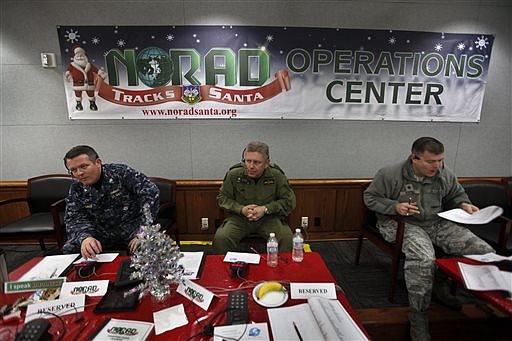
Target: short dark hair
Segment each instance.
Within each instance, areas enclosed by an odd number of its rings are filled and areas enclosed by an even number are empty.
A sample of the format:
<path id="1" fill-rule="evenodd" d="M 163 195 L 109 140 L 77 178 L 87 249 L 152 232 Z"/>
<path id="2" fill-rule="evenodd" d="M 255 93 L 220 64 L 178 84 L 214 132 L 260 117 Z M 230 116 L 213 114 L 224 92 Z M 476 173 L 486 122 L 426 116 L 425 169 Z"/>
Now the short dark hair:
<path id="1" fill-rule="evenodd" d="M 63 161 L 64 159 L 64 164 L 67 170 L 67 165 L 66 160 L 74 158 L 80 155 L 86 154 L 92 162 L 95 162 L 99 157 L 98 153 L 91 147 L 86 145 L 79 145 L 70 149 L 65 155 Z"/>
<path id="2" fill-rule="evenodd" d="M 258 152 L 262 154 L 266 160 L 270 159 L 269 153 L 269 149 L 268 145 L 262 142 L 258 141 L 251 141 L 253 142 L 249 142 L 244 151 L 244 159 L 245 157 L 245 153 L 248 152 Z"/>
<path id="3" fill-rule="evenodd" d="M 426 151 L 438 155 L 438 154 L 442 154 L 444 151 L 444 146 L 441 142 L 436 139 L 432 137 L 421 137 L 414 141 L 414 142 L 412 146 L 412 150 L 411 150 L 413 154 L 420 154 Z"/>

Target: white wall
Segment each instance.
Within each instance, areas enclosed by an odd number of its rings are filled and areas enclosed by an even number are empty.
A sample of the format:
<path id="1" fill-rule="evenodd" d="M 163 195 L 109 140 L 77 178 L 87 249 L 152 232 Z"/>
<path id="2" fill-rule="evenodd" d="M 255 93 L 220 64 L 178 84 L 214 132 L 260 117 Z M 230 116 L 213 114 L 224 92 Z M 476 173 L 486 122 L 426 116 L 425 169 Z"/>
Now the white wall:
<path id="1" fill-rule="evenodd" d="M 460 176 L 499 176 L 512 174 L 511 139 L 512 80 L 511 43 L 512 1 L 454 1 L 312 1 L 252 1 L 144 1 L 0 0 L 0 180 L 21 180 L 42 174 L 64 172 L 62 157 L 69 148 L 78 144 L 89 144 L 95 147 L 105 162 L 124 162 L 150 175 L 179 179 L 222 179 L 228 166 L 238 161 L 243 147 L 249 140 L 259 139 L 270 144 L 272 159 L 285 170 L 289 178 L 353 178 L 370 177 L 382 166 L 405 158 L 414 139 L 420 136 L 433 135 L 445 143 L 447 164 Z M 55 69 L 43 69 L 40 64 L 40 52 L 59 52 L 56 25 L 206 25 L 210 24 L 334 27 L 407 30 L 464 33 L 487 33 L 496 34 L 480 124 L 455 123 L 295 120 L 167 120 L 145 121 L 101 120 L 69 121 L 66 107 L 61 65 Z"/>

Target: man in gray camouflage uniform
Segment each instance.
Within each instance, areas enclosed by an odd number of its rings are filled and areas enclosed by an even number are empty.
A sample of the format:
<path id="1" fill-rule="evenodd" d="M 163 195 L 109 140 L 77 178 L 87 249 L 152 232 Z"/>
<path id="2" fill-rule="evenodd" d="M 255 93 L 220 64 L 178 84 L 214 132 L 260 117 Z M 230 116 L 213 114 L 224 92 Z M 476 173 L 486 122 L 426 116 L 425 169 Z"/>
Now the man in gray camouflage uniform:
<path id="1" fill-rule="evenodd" d="M 159 192 L 157 186 L 150 181 L 145 175 L 123 164 L 103 164 L 95 150 L 88 146 L 80 145 L 73 148 L 67 152 L 64 158 L 65 165 L 71 175 L 77 180 L 72 183 L 66 202 L 65 221 L 68 239 L 63 248 L 64 253 L 79 253 L 86 258 L 93 258 L 111 245 L 124 244 L 131 253 L 135 251 L 137 244 L 137 234 L 140 226 L 147 224 L 143 209 L 144 204 L 148 204 L 154 222 L 159 208 Z"/>
<path id="2" fill-rule="evenodd" d="M 459 256 L 466 254 L 484 254 L 495 250 L 464 227 L 440 218 L 437 213 L 454 208 L 460 208 L 469 213 L 475 213 L 479 209 L 472 205 L 464 190 L 457 180 L 455 174 L 444 166 L 444 145 L 433 137 L 421 137 L 413 143 L 411 154 L 406 161 L 379 170 L 370 185 L 364 193 L 364 201 L 367 207 L 377 213 L 378 220 L 377 225 L 386 241 L 394 242 L 396 234 L 396 223 L 387 216 L 392 215 L 401 215 L 406 222 L 402 250 L 405 254 L 404 273 L 411 310 L 409 316 L 411 327 L 410 333 L 412 340 L 431 340 L 428 328 L 427 310 L 430 304 L 432 290 L 434 286 L 434 294 L 442 300 L 456 300 L 448 292 L 446 283 L 439 282 L 437 278 L 434 285 L 435 260 L 434 244 L 448 254 Z"/>

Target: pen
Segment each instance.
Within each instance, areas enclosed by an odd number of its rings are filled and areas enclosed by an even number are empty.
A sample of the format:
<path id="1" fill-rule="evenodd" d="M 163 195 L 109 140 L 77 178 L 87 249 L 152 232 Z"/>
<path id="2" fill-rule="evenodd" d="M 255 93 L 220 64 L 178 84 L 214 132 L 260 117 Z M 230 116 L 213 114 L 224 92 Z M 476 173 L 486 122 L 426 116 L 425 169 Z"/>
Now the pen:
<path id="1" fill-rule="evenodd" d="M 265 262 L 266 260 L 266 258 L 262 255 L 255 249 L 251 246 L 250 249 L 255 253 L 259 255 L 260 255 L 261 259 L 262 257 Z"/>
<path id="2" fill-rule="evenodd" d="M 53 272 L 50 276 L 50 278 L 53 278 L 56 274 L 58 269 L 56 267 Z"/>
<path id="3" fill-rule="evenodd" d="M 413 204 L 412 203 L 412 199 L 413 198 L 409 197 L 408 202 L 409 205 Z"/>
<path id="4" fill-rule="evenodd" d="M 295 322 L 294 320 L 293 322 L 293 326 L 298 336 L 300 341 L 303 341 L 303 339 L 301 335 Z"/>

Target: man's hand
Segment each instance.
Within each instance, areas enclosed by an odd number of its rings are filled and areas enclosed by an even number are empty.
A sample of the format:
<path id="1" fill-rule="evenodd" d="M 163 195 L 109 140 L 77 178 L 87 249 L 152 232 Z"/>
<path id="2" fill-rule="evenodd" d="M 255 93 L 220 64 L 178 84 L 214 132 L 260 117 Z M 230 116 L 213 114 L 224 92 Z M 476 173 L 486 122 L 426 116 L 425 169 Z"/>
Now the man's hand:
<path id="1" fill-rule="evenodd" d="M 138 244 L 138 239 L 139 238 L 135 237 L 129 242 L 128 246 L 130 254 L 133 254 L 137 248 Z"/>
<path id="2" fill-rule="evenodd" d="M 81 246 L 81 255 L 85 258 L 95 258 L 97 254 L 101 253 L 102 251 L 102 246 L 100 242 L 94 238 L 92 237 L 88 237 L 82 241 Z"/>
<path id="3" fill-rule="evenodd" d="M 259 206 L 255 204 L 251 204 L 251 205 L 244 206 L 242 209 L 242 214 L 250 221 L 257 221 L 262 218 L 265 214 L 265 206 Z"/>
<path id="4" fill-rule="evenodd" d="M 476 212 L 479 211 L 479 208 L 471 204 L 467 203 L 463 203 L 459 205 L 459 207 L 468 213 L 471 214 Z"/>
<path id="5" fill-rule="evenodd" d="M 396 204 L 395 209 L 398 215 L 407 216 L 413 215 L 415 214 L 419 214 L 420 212 L 415 202 L 407 203 L 409 202 L 402 202 L 404 203 L 400 203 Z"/>

